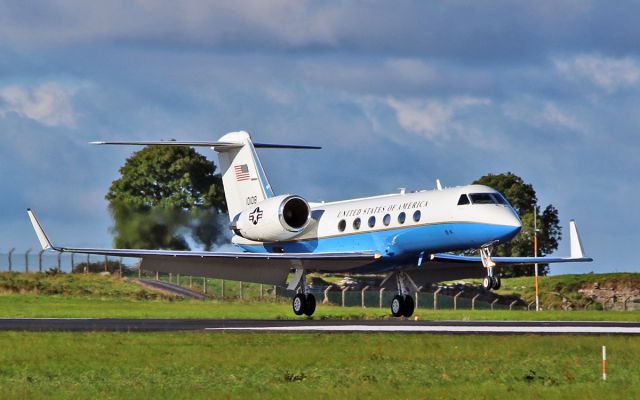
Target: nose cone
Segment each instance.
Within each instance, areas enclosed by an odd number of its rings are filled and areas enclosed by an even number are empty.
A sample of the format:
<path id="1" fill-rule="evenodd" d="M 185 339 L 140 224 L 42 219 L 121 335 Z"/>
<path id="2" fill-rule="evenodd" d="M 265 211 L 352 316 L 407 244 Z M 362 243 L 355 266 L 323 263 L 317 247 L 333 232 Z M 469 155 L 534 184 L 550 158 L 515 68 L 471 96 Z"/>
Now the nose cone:
<path id="1" fill-rule="evenodd" d="M 522 222 L 517 214 L 514 210 L 510 210 L 509 215 L 505 217 L 506 226 L 508 231 L 507 235 L 510 239 L 516 236 L 520 231 L 522 227 Z"/>

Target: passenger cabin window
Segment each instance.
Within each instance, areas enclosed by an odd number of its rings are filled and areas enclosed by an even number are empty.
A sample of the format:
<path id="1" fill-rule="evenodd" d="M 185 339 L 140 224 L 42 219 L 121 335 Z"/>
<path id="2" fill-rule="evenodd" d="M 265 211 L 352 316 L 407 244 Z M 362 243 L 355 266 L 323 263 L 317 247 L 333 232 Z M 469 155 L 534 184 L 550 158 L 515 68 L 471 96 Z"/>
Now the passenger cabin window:
<path id="1" fill-rule="evenodd" d="M 419 222 L 421 217 L 421 212 L 418 210 L 416 210 L 413 215 L 413 219 L 415 222 Z"/>
<path id="2" fill-rule="evenodd" d="M 371 229 L 372 228 L 375 226 L 376 220 L 375 216 L 371 216 L 368 220 L 368 225 Z"/>
<path id="3" fill-rule="evenodd" d="M 356 218 L 353 222 L 353 229 L 358 231 L 361 225 L 361 220 L 360 218 Z"/>
<path id="4" fill-rule="evenodd" d="M 343 220 L 340 220 L 338 224 L 338 229 L 341 233 L 342 232 L 345 230 L 346 226 L 346 222 L 343 218 Z"/>
<path id="5" fill-rule="evenodd" d="M 405 220 L 406 220 L 406 216 L 405 212 L 401 212 L 398 216 L 398 221 L 400 224 L 404 224 Z"/>
<path id="6" fill-rule="evenodd" d="M 478 193 L 474 194 L 470 194 L 471 202 L 474 204 L 496 204 L 496 201 L 493 196 L 489 193 Z"/>
<path id="7" fill-rule="evenodd" d="M 470 202 L 468 197 L 466 194 L 462 194 L 459 199 L 458 204 L 459 205 L 466 205 L 470 204 Z"/>
<path id="8" fill-rule="evenodd" d="M 383 223 L 386 227 L 387 226 L 389 225 L 391 220 L 391 216 L 390 214 L 386 214 L 383 218 Z"/>

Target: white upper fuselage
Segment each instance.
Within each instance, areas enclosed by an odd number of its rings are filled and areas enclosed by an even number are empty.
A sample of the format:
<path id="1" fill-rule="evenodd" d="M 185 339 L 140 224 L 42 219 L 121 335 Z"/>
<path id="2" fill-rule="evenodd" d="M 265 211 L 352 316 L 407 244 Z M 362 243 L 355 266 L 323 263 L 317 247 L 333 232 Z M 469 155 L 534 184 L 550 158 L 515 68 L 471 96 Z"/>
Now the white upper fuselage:
<path id="1" fill-rule="evenodd" d="M 396 260 L 422 254 L 475 248 L 494 242 L 506 242 L 517 234 L 521 227 L 521 223 L 516 213 L 497 191 L 479 184 L 452 188 L 386 195 L 327 203 L 311 203 L 311 221 L 304 231 L 290 240 L 274 242 L 255 242 L 235 235 L 232 242 L 250 252 L 327 252 L 350 251 L 378 251 L 382 257 Z M 477 197 L 476 203 L 472 200 L 467 204 L 458 204 L 462 195 Z"/>

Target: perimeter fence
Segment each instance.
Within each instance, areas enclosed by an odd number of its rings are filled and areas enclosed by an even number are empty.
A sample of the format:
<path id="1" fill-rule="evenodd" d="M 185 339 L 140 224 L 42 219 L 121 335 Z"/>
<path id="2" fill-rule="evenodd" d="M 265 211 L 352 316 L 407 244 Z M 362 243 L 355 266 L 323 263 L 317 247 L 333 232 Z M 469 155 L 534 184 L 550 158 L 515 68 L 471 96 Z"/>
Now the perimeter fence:
<path id="1" fill-rule="evenodd" d="M 31 273 L 35 272 L 50 273 L 109 273 L 122 277 L 160 280 L 201 292 L 208 298 L 217 300 L 289 302 L 294 292 L 275 286 L 167 273 L 159 273 L 141 270 L 139 260 L 134 258 L 111 257 L 100 255 L 69 253 L 56 253 L 28 250 L 20 253 L 12 248 L 0 253 L 0 272 Z M 505 299 L 471 290 L 446 290 L 434 285 L 414 293 L 414 299 L 417 309 L 518 310 L 532 310 L 533 304 L 526 304 L 520 300 Z M 329 285 L 312 286 L 311 290 L 319 303 L 348 307 L 387 308 L 396 292 L 375 287 L 348 286 L 343 288 L 333 284 Z M 608 304 L 602 304 L 602 309 L 608 309 Z"/>

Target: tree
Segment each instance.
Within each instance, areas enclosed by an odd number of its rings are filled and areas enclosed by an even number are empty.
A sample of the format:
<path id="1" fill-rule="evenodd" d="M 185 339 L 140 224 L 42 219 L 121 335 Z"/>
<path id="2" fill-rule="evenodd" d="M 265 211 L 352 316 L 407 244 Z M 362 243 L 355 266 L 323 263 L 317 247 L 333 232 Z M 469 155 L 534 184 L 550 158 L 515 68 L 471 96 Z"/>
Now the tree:
<path id="1" fill-rule="evenodd" d="M 551 253 L 558 248 L 558 244 L 562 236 L 558 215 L 558 210 L 552 205 L 547 205 L 541 213 L 535 191 L 532 185 L 524 182 L 522 178 L 510 172 L 495 175 L 489 174 L 478 179 L 474 183 L 488 186 L 503 194 L 519 215 L 522 222 L 522 230 L 511 242 L 499 245 L 494 251 L 494 255 L 512 257 L 533 256 L 534 242 L 534 212 L 536 213 L 538 233 L 538 256 L 543 256 Z M 505 269 L 501 272 L 504 277 L 534 275 L 534 269 L 530 266 L 515 266 Z M 549 271 L 548 264 L 540 264 L 539 273 L 545 276 Z"/>
<path id="2" fill-rule="evenodd" d="M 226 211 L 226 204 L 220 175 L 215 174 L 215 165 L 190 147 L 178 146 L 147 146 L 126 160 L 125 164 L 120 170 L 121 177 L 113 182 L 106 196 L 114 222 L 112 229 L 116 248 L 135 248 L 189 250 L 189 245 L 186 236 L 188 233 L 193 241 L 208 250 L 223 237 L 222 227 L 219 222 L 221 214 Z"/>

